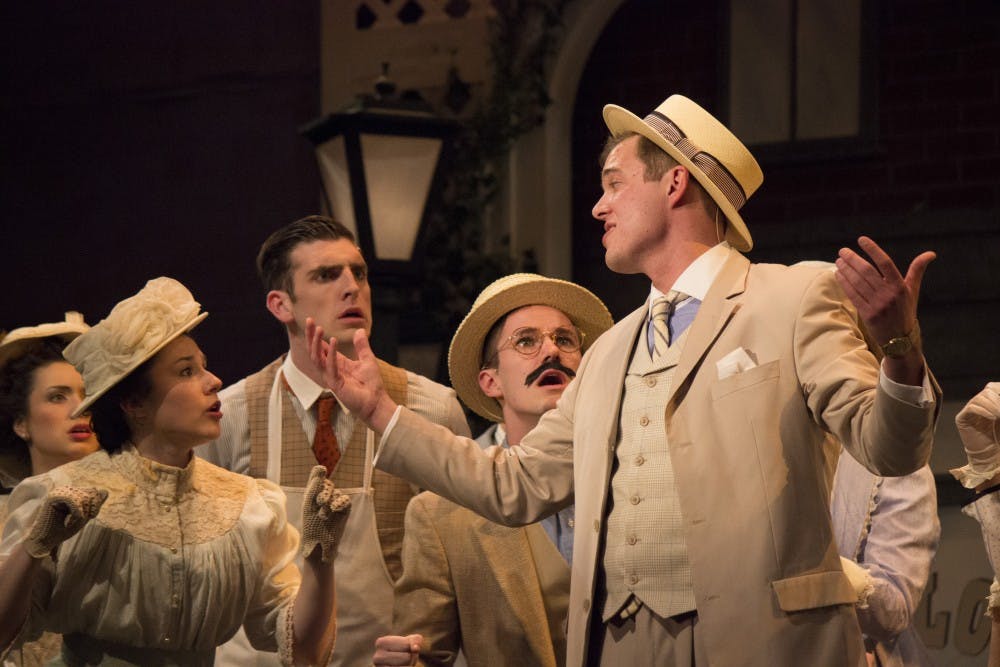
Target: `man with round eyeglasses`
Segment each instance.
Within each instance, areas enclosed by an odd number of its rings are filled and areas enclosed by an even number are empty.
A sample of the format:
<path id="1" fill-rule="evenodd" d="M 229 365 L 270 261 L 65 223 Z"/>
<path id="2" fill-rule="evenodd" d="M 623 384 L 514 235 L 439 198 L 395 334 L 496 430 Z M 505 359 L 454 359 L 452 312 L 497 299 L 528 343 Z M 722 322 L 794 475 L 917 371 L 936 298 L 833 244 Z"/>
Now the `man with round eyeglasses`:
<path id="1" fill-rule="evenodd" d="M 573 505 L 524 528 L 499 526 L 429 491 L 415 497 L 407 508 L 403 546 L 403 575 L 396 584 L 393 629 L 400 635 L 381 637 L 376 643 L 375 665 L 409 664 L 419 655 L 422 665 L 450 665 L 464 657 L 467 665 L 508 664 L 551 667 L 565 663 L 565 625 L 574 535 Z M 482 292 L 453 338 L 449 353 L 449 370 L 456 393 L 474 412 L 495 423 L 476 440 L 488 450 L 517 448 L 523 436 L 535 426 L 543 414 L 554 407 L 578 369 L 585 348 L 613 323 L 603 303 L 589 291 L 571 283 L 531 274 L 514 274 L 494 282 Z"/>

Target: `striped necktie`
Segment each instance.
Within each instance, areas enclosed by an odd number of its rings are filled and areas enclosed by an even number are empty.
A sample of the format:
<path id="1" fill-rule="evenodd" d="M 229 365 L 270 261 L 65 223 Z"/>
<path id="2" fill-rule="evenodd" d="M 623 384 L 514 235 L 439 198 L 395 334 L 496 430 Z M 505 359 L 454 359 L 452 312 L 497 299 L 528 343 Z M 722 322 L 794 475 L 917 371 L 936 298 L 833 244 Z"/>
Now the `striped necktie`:
<path id="1" fill-rule="evenodd" d="M 653 362 L 659 362 L 670 344 L 669 320 L 677 303 L 687 297 L 683 293 L 673 290 L 656 299 L 651 306 L 650 315 L 653 332 L 653 349 L 651 355 Z"/>

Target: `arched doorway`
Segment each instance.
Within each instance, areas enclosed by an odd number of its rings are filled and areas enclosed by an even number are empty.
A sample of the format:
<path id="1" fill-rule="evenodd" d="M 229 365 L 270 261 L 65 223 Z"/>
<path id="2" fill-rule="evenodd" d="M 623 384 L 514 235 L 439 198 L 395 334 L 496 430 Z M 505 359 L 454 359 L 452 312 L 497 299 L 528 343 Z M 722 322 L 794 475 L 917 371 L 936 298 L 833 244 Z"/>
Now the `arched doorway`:
<path id="1" fill-rule="evenodd" d="M 602 117 L 602 107 L 608 103 L 620 104 L 642 117 L 672 93 L 683 93 L 714 113 L 720 112 L 720 45 L 717 37 L 723 21 L 718 3 L 679 3 L 632 1 L 623 4 L 607 24 L 593 48 L 583 70 L 573 106 L 571 126 L 571 162 L 572 184 L 571 200 L 573 280 L 590 288 L 604 300 L 617 320 L 644 302 L 649 288 L 648 280 L 642 276 L 621 276 L 606 269 L 601 242 L 603 228 L 591 215 L 591 210 L 600 193 L 598 158 L 607 133 Z"/>

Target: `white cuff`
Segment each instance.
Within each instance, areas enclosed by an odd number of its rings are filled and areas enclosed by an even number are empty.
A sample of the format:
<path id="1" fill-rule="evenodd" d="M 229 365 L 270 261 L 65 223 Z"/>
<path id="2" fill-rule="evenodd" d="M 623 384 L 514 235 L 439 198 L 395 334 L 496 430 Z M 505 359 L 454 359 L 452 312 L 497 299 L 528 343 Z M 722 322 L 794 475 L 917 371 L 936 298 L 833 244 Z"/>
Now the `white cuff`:
<path id="1" fill-rule="evenodd" d="M 906 403 L 916 407 L 925 408 L 934 404 L 934 394 L 930 382 L 929 373 L 925 362 L 922 385 L 917 386 L 898 383 L 887 376 L 880 364 L 879 379 L 880 385 L 887 394 L 898 401 Z"/>
<path id="2" fill-rule="evenodd" d="M 398 420 L 400 412 L 403 406 L 398 404 L 379 441 L 377 450 L 373 459 L 373 465 L 376 465 L 384 443 L 390 434 Z"/>
<path id="3" fill-rule="evenodd" d="M 968 464 L 959 468 L 950 469 L 950 472 L 965 488 L 972 489 L 983 483 L 992 479 L 1000 473 L 1000 463 L 984 468 L 977 469 L 974 464 Z"/>

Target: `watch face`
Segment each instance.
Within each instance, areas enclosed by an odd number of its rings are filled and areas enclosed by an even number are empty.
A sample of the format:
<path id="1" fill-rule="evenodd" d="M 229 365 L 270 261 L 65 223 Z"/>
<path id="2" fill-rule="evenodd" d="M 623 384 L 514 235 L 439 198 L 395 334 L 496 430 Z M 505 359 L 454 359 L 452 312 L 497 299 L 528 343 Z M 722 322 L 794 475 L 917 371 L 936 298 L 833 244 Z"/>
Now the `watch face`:
<path id="1" fill-rule="evenodd" d="M 890 341 L 883 346 L 883 351 L 886 356 L 897 357 L 904 355 L 911 349 L 912 343 L 909 337 L 904 336 L 891 339 Z"/>

